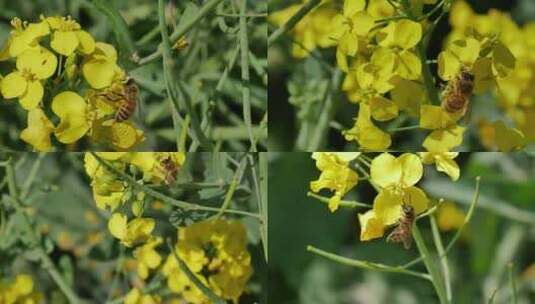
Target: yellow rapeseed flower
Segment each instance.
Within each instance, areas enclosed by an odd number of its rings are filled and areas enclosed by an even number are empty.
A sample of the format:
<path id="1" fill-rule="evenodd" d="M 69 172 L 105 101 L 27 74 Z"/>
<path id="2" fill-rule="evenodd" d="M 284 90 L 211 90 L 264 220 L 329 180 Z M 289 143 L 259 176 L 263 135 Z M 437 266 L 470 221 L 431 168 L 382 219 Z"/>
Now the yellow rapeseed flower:
<path id="1" fill-rule="evenodd" d="M 84 77 L 91 87 L 95 89 L 103 89 L 111 86 L 114 81 L 124 79 L 125 73 L 117 64 L 117 51 L 112 45 L 100 42 L 95 43 L 95 50 L 88 58 L 82 67 L 82 72 Z"/>
<path id="2" fill-rule="evenodd" d="M 355 152 L 340 152 L 336 153 L 332 152 L 316 152 L 312 154 L 312 158 L 316 160 L 316 166 L 321 172 L 320 178 L 310 183 L 310 189 L 314 192 L 318 192 L 323 189 L 327 189 L 334 191 L 334 195 L 330 198 L 328 205 L 331 212 L 337 211 L 340 202 L 344 195 L 357 185 L 358 181 L 358 174 L 350 168 L 348 167 L 348 163 L 352 160 L 358 157 L 359 153 Z"/>
<path id="3" fill-rule="evenodd" d="M 361 241 L 369 240 L 383 236 L 385 228 L 398 222 L 402 214 L 402 204 L 410 205 L 414 208 L 415 214 L 419 214 L 428 208 L 429 201 L 424 191 L 414 185 L 421 179 L 423 172 L 423 166 L 421 160 L 417 155 L 409 153 L 405 153 L 398 157 L 396 157 L 388 153 L 383 153 L 373 159 L 370 170 L 370 175 L 371 181 L 375 186 L 379 188 L 379 192 L 374 200 L 373 209 L 369 210 L 363 214 L 359 214 L 359 221 L 361 225 Z"/>
<path id="4" fill-rule="evenodd" d="M 162 239 L 158 237 L 151 239 L 141 246 L 136 248 L 133 253 L 134 258 L 136 258 L 137 266 L 137 271 L 140 278 L 145 279 L 149 276 L 149 270 L 157 268 L 161 263 L 162 259 L 158 252 L 154 249 L 162 243 Z"/>
<path id="5" fill-rule="evenodd" d="M 110 218 L 108 222 L 108 229 L 113 236 L 120 240 L 123 245 L 127 247 L 132 247 L 140 243 L 146 242 L 150 237 L 155 225 L 154 219 L 150 218 L 136 218 L 128 222 L 127 216 L 120 213 L 114 213 Z"/>
<path id="6" fill-rule="evenodd" d="M 91 54 L 95 49 L 95 41 L 89 33 L 81 29 L 81 25 L 70 17 L 49 17 L 45 18 L 42 16 L 41 18 L 49 24 L 51 30 L 53 31 L 50 43 L 52 49 L 58 53 L 65 56 L 69 56 L 77 49 L 83 54 Z"/>
<path id="7" fill-rule="evenodd" d="M 460 174 L 460 170 L 458 164 L 453 160 L 458 156 L 459 152 L 419 152 L 420 155 L 424 164 L 435 164 L 438 171 L 443 172 L 449 176 L 454 181 L 458 180 Z"/>
<path id="8" fill-rule="evenodd" d="M 57 58 L 49 51 L 43 47 L 34 47 L 26 50 L 18 55 L 16 62 L 17 70 L 9 74 L 2 80 L 1 87 L 1 92 L 5 99 L 15 98 L 19 98 L 19 101 L 23 108 L 30 110 L 36 108 L 42 100 L 44 93 L 44 89 L 41 81 L 45 80 L 53 75 L 57 66 Z"/>
<path id="9" fill-rule="evenodd" d="M 24 141 L 30 144 L 35 150 L 45 152 L 51 151 L 52 147 L 50 136 L 54 131 L 54 126 L 47 117 L 43 110 L 39 108 L 29 110 L 28 115 L 27 124 L 27 128 L 22 131 L 19 137 Z"/>

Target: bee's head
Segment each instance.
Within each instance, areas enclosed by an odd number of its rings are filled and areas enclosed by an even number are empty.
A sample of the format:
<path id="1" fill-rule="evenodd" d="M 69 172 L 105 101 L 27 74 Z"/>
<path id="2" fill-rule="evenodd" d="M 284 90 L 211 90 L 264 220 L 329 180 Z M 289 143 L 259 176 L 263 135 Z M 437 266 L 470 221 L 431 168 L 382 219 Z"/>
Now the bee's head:
<path id="1" fill-rule="evenodd" d="M 412 214 L 414 211 L 414 207 L 411 205 L 407 204 L 403 204 L 402 207 L 402 212 L 405 214 Z"/>
<path id="2" fill-rule="evenodd" d="M 466 81 L 473 82 L 475 80 L 475 76 L 469 72 L 465 70 L 463 70 L 460 75 L 461 80 Z"/>

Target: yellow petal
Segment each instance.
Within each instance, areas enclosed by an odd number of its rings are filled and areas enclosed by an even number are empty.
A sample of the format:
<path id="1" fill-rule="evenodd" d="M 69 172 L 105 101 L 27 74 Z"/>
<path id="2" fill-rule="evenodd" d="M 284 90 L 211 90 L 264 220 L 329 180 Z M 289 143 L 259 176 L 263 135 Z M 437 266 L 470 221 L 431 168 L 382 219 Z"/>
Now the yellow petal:
<path id="1" fill-rule="evenodd" d="M 108 222 L 108 228 L 110 232 L 114 237 L 119 239 L 122 240 L 126 238 L 127 232 L 127 217 L 124 215 L 120 213 L 114 213 L 110 218 Z"/>
<path id="2" fill-rule="evenodd" d="M 90 85 L 92 87 L 96 89 L 102 89 L 110 86 L 115 76 L 116 64 L 112 62 L 105 60 L 90 60 L 83 65 L 82 70 L 84 76 L 86 80 Z"/>
<path id="3" fill-rule="evenodd" d="M 399 54 L 398 59 L 399 59 L 397 67 L 396 72 L 400 77 L 410 80 L 416 80 L 420 78 L 421 74 L 421 70 L 422 68 L 420 59 L 412 52 L 408 51 L 404 51 Z"/>
<path id="4" fill-rule="evenodd" d="M 493 69 L 495 70 L 499 77 L 505 77 L 514 70 L 516 59 L 509 49 L 502 43 L 498 42 L 494 47 L 492 56 L 493 60 Z"/>
<path id="5" fill-rule="evenodd" d="M 375 198 L 374 201 L 373 209 L 378 218 L 382 219 L 385 225 L 392 225 L 398 222 L 398 221 L 401 216 L 401 207 L 403 202 L 403 198 L 400 194 L 393 191 L 385 190 L 381 190 Z"/>
<path id="6" fill-rule="evenodd" d="M 360 241 L 367 241 L 373 239 L 379 238 L 383 236 L 385 231 L 385 226 L 383 222 L 378 218 L 373 210 L 370 210 L 363 214 L 358 214 L 358 217 L 360 225 Z"/>
<path id="7" fill-rule="evenodd" d="M 79 42 L 80 42 L 79 48 L 80 52 L 87 55 L 93 53 L 95 49 L 95 41 L 93 37 L 87 32 L 82 30 L 75 32 Z"/>
<path id="8" fill-rule="evenodd" d="M 423 174 L 423 166 L 419 157 L 412 153 L 404 153 L 397 159 L 401 163 L 402 171 L 402 175 L 400 179 L 401 184 L 405 187 L 413 186 L 420 180 Z"/>
<path id="9" fill-rule="evenodd" d="M 16 64 L 18 70 L 21 71 L 27 70 L 34 74 L 38 79 L 46 79 L 53 75 L 56 70 L 57 66 L 57 59 L 55 55 L 51 52 L 43 47 L 28 49 L 18 56 Z"/>
<path id="10" fill-rule="evenodd" d="M 422 28 L 420 24 L 411 20 L 404 20 L 397 21 L 395 28 L 394 35 L 394 41 L 395 45 L 400 47 L 404 49 L 409 49 L 415 47 L 417 43 L 421 40 L 422 36 Z"/>
<path id="11" fill-rule="evenodd" d="M 14 290 L 16 294 L 20 296 L 24 296 L 29 295 L 32 291 L 34 287 L 34 284 L 31 276 L 27 275 L 17 275 L 14 284 Z"/>
<path id="12" fill-rule="evenodd" d="M 366 1 L 364 0 L 345 0 L 344 3 L 343 11 L 345 16 L 350 17 L 357 13 L 358 12 L 363 11 L 366 5 Z"/>
<path id="13" fill-rule="evenodd" d="M 50 44 L 53 50 L 54 50 L 60 54 L 67 56 L 71 55 L 76 49 L 78 47 L 79 43 L 78 37 L 74 31 L 55 31 L 52 36 Z"/>
<path id="14" fill-rule="evenodd" d="M 479 56 L 481 48 L 479 41 L 473 38 L 469 38 L 462 40 L 457 40 L 451 43 L 448 48 L 460 61 L 460 62 L 466 66 L 472 66 Z"/>
<path id="15" fill-rule="evenodd" d="M 52 110 L 61 120 L 56 130 L 55 134 L 59 141 L 63 143 L 72 143 L 83 137 L 90 127 L 86 117 L 86 112 L 87 106 L 85 101 L 82 97 L 75 93 L 70 91 L 66 91 L 55 96 L 52 102 Z"/>
<path id="16" fill-rule="evenodd" d="M 23 96 L 20 97 L 19 101 L 21 105 L 24 109 L 29 110 L 36 108 L 39 104 L 43 97 L 44 91 L 42 84 L 38 81 L 29 81 L 26 92 Z"/>
<path id="17" fill-rule="evenodd" d="M 399 110 L 396 104 L 388 99 L 381 96 L 377 96 L 369 100 L 371 112 L 372 117 L 376 120 L 381 121 L 387 121 L 395 118 L 399 115 Z"/>
<path id="18" fill-rule="evenodd" d="M 496 144 L 500 152 L 508 152 L 521 149 L 525 144 L 525 138 L 522 132 L 517 129 L 513 128 L 508 128 L 503 121 L 498 121 L 493 123 L 495 131 L 495 138 Z"/>
<path id="19" fill-rule="evenodd" d="M 449 51 L 444 51 L 439 54 L 438 59 L 438 75 L 444 80 L 450 80 L 455 78 L 458 74 L 461 68 L 461 63 L 455 55 Z"/>
<path id="20" fill-rule="evenodd" d="M 28 83 L 27 82 L 20 72 L 14 72 L 7 75 L 1 82 L 1 92 L 4 98 L 9 99 L 18 97 L 22 95 L 26 92 Z"/>
<path id="21" fill-rule="evenodd" d="M 392 155 L 388 153 L 383 153 L 378 156 L 374 158 L 371 164 L 370 173 L 372 181 L 379 186 L 383 188 L 389 187 L 391 185 L 398 183 L 402 176 L 402 164 Z"/>
<path id="22" fill-rule="evenodd" d="M 36 108 L 28 112 L 27 128 L 23 130 L 20 135 L 20 138 L 24 141 L 30 144 L 35 150 L 39 151 L 46 152 L 50 151 L 52 147 L 50 137 L 50 135 L 53 131 L 54 127 L 53 125 L 46 116 L 42 109 Z"/>
<path id="23" fill-rule="evenodd" d="M 98 58 L 96 57 L 94 58 L 99 59 L 105 59 L 112 62 L 116 62 L 117 60 L 117 52 L 114 46 L 110 44 L 99 42 L 98 41 L 95 45 L 95 52 L 94 56 L 102 56 Z"/>
<path id="24" fill-rule="evenodd" d="M 464 134 L 465 128 L 457 125 L 454 125 L 448 128 L 436 130 L 427 136 L 422 145 L 427 151 L 434 152 L 447 152 L 458 146 L 462 143 Z"/>
<path id="25" fill-rule="evenodd" d="M 415 214 L 419 214 L 423 212 L 428 209 L 429 205 L 429 200 L 427 196 L 423 190 L 417 187 L 413 187 L 406 188 L 405 190 L 403 203 L 413 206 Z"/>

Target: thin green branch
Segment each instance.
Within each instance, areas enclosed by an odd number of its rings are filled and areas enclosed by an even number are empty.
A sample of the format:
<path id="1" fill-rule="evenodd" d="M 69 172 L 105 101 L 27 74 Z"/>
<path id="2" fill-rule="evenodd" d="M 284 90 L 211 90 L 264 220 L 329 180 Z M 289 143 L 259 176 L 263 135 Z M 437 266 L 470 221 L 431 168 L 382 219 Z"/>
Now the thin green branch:
<path id="1" fill-rule="evenodd" d="M 437 252 L 440 257 L 440 262 L 442 273 L 444 277 L 445 288 L 446 290 L 446 295 L 448 303 L 451 303 L 452 299 L 452 292 L 450 272 L 448 262 L 448 258 L 445 253 L 443 243 L 441 238 L 440 233 L 436 220 L 435 216 L 429 216 L 430 221 L 432 230 L 433 239 Z"/>
<path id="2" fill-rule="evenodd" d="M 281 26 L 274 32 L 268 37 L 268 46 L 270 46 L 280 38 L 287 32 L 293 29 L 298 22 L 303 18 L 316 6 L 321 3 L 321 0 L 310 0 L 300 8 L 286 23 Z"/>
<path id="3" fill-rule="evenodd" d="M 20 199 L 24 201 L 27 197 L 30 191 L 32 185 L 36 177 L 40 167 L 42 160 L 46 154 L 44 153 L 39 153 L 39 154 L 33 164 L 22 188 L 21 194 L 20 195 Z"/>
<path id="4" fill-rule="evenodd" d="M 509 263 L 508 266 L 508 274 L 509 282 L 511 290 L 512 300 L 512 304 L 516 304 L 518 303 L 517 296 L 517 291 L 516 284 L 514 276 L 514 267 L 513 263 Z"/>
<path id="5" fill-rule="evenodd" d="M 236 170 L 234 174 L 233 178 L 227 191 L 225 195 L 224 200 L 218 212 L 215 216 L 215 220 L 221 217 L 228 208 L 236 189 L 240 182 L 247 166 L 247 159 L 245 156 L 240 162 L 239 166 Z"/>
<path id="6" fill-rule="evenodd" d="M 368 204 L 356 201 L 342 200 L 339 202 L 339 206 L 343 208 L 355 209 L 356 208 L 367 208 L 369 209 L 374 207 Z M 329 202 L 329 198 L 324 196 L 318 195 L 312 192 L 307 192 L 307 196 L 314 198 L 318 200 L 323 203 L 328 204 Z"/>
<path id="7" fill-rule="evenodd" d="M 242 90 L 242 101 L 243 119 L 248 131 L 250 144 L 250 149 L 253 153 L 257 151 L 255 138 L 252 130 L 251 109 L 251 104 L 250 97 L 251 99 L 250 82 L 249 59 L 249 42 L 247 30 L 247 19 L 245 16 L 247 8 L 247 0 L 241 0 L 240 13 L 242 15 L 239 20 L 239 36 L 241 59 L 241 68 Z"/>
<path id="8" fill-rule="evenodd" d="M 261 200 L 260 207 L 260 212 L 262 220 L 261 235 L 263 244 L 264 254 L 267 264 L 268 260 L 268 223 L 269 225 L 268 216 L 268 156 L 267 152 L 259 152 L 259 162 L 260 184 L 260 189 L 261 194 L 260 199 Z"/>
<path id="9" fill-rule="evenodd" d="M 326 258 L 332 261 L 342 264 L 367 270 L 378 271 L 383 272 L 404 274 L 416 277 L 427 280 L 431 280 L 431 277 L 427 274 L 409 270 L 403 268 L 365 261 L 352 259 L 331 253 L 317 248 L 313 246 L 309 245 L 306 250 L 313 253 Z"/>
<path id="10" fill-rule="evenodd" d="M 430 252 L 417 225 L 413 224 L 412 233 L 414 239 L 421 257 L 428 272 L 431 277 L 431 280 L 441 304 L 446 304 L 450 303 L 447 299 L 444 280 L 442 275 L 440 271 L 432 257 Z"/>

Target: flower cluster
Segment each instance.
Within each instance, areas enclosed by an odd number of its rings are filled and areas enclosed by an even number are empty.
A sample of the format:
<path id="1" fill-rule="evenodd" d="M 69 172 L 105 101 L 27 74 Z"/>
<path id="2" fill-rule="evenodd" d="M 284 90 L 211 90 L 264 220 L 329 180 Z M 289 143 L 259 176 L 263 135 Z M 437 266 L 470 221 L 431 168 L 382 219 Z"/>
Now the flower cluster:
<path id="1" fill-rule="evenodd" d="M 74 144 L 86 135 L 92 142 L 112 150 L 130 150 L 144 139 L 143 132 L 135 127 L 129 120 L 121 121 L 114 120 L 114 115 L 126 101 L 124 95 L 114 99 L 109 98 L 109 90 L 125 91 L 126 72 L 117 65 L 117 52 L 112 45 L 97 41 L 74 20 L 70 17 L 42 17 L 38 23 L 27 23 L 15 17 L 11 22 L 13 29 L 7 42 L 0 52 L 0 61 L 15 62 L 15 68 L 0 81 L 0 93 L 6 100 L 17 99 L 23 109 L 27 111 L 27 128 L 21 132 L 20 138 L 39 151 L 50 151 L 53 147 L 51 134 L 55 134 L 55 139 L 62 144 Z"/>
<path id="2" fill-rule="evenodd" d="M 452 7 L 450 20 L 453 30 L 448 40 L 453 41 L 465 36 L 480 37 L 496 37 L 493 43 L 497 46 L 492 54 L 487 54 L 487 59 L 481 63 L 479 69 L 482 74 L 480 88 L 490 84 L 497 87 L 498 104 L 504 111 L 507 117 L 493 121 L 483 118 L 479 120 L 481 142 L 487 148 L 492 150 L 509 151 L 518 149 L 535 140 L 535 127 L 533 118 L 535 117 L 535 93 L 533 89 L 535 82 L 535 60 L 531 54 L 531 50 L 535 44 L 534 36 L 535 30 L 535 22 L 527 23 L 521 27 L 516 24 L 509 14 L 492 9 L 486 14 L 476 14 L 465 1 L 458 1 Z M 484 74 L 489 72 L 500 75 L 494 81 L 485 79 Z M 474 30 L 471 34 L 464 20 L 470 20 Z M 516 58 L 516 65 L 511 65 L 511 58 Z M 483 53 L 484 49 L 482 44 L 480 53 Z M 477 42 L 482 43 L 480 38 Z"/>
<path id="3" fill-rule="evenodd" d="M 472 96 L 490 92 L 497 92 L 499 103 L 507 115 L 508 119 L 489 122 L 478 113 L 474 116 L 479 122 L 482 143 L 487 149 L 506 151 L 519 149 L 535 139 L 535 134 L 532 119 L 535 115 L 533 96 L 533 59 L 529 52 L 534 43 L 531 38 L 535 27 L 531 22 L 520 28 L 508 14 L 492 10 L 485 14 L 477 14 L 463 1 L 444 1 L 426 0 L 404 1 L 370 0 L 344 0 L 342 6 L 334 1 L 324 1 L 301 20 L 292 32 L 295 41 L 293 54 L 299 58 L 308 56 L 315 47 L 336 47 L 335 53 L 337 66 L 345 75 L 341 88 L 346 94 L 349 101 L 358 105 L 358 110 L 353 127 L 341 131 L 347 141 L 355 141 L 362 151 L 381 151 L 391 147 L 393 132 L 405 129 L 398 127 L 411 119 L 418 124 L 407 129 L 430 130 L 421 145 L 429 152 L 446 152 L 458 149 L 462 145 L 469 122 Z M 426 58 L 428 43 L 438 20 L 448 13 L 453 30 L 445 41 L 442 52 L 435 58 Z M 293 5 L 284 10 L 271 15 L 272 22 L 278 25 L 284 24 L 303 5 Z M 437 79 L 433 78 L 435 65 L 437 69 Z"/>
<path id="4" fill-rule="evenodd" d="M 224 299 L 237 303 L 240 296 L 244 291 L 247 283 L 252 274 L 251 258 L 247 248 L 246 232 L 243 225 L 238 221 L 208 220 L 195 223 L 178 231 L 178 241 L 175 247 L 175 251 L 197 278 L 206 286 L 213 290 L 215 294 Z M 181 271 L 176 257 L 169 255 L 162 268 L 162 272 L 167 278 L 168 286 L 170 290 L 181 295 L 188 303 L 201 304 L 212 303 L 188 278 L 185 273 Z"/>
<path id="5" fill-rule="evenodd" d="M 144 192 L 135 190 L 126 183 L 121 182 L 115 171 L 104 166 L 90 153 L 85 154 L 85 168 L 92 181 L 91 185 L 97 207 L 113 212 L 107 224 L 110 232 L 125 247 L 132 248 L 132 254 L 138 277 L 145 281 L 153 271 L 160 271 L 167 279 L 169 289 L 181 299 L 191 303 L 211 303 L 205 294 L 194 284 L 180 267 L 175 255 L 180 257 L 201 282 L 220 297 L 236 302 L 244 291 L 247 283 L 252 274 L 251 258 L 247 248 L 247 241 L 245 228 L 241 222 L 218 219 L 204 220 L 179 229 L 175 249 L 165 259 L 158 248 L 163 242 L 162 237 L 155 235 L 156 223 L 153 218 L 143 216 L 145 208 L 153 203 Z M 185 163 L 185 153 L 152 152 L 104 152 L 96 154 L 119 172 L 129 173 L 141 184 L 150 183 L 154 185 L 169 184 L 175 181 L 176 173 Z M 145 294 L 138 288 L 133 288 L 126 296 L 125 303 L 161 303 L 161 298 L 155 295 Z M 126 203 L 131 203 L 129 212 L 124 207 Z M 129 220 L 130 213 L 134 216 Z"/>
<path id="6" fill-rule="evenodd" d="M 344 196 L 357 185 L 358 176 L 355 170 L 359 170 L 375 189 L 377 193 L 370 210 L 358 215 L 361 228 L 360 240 L 365 241 L 382 237 L 388 227 L 397 223 L 402 216 L 402 205 L 409 205 L 413 207 L 415 214 L 422 213 L 430 207 L 430 200 L 424 191 L 417 186 L 423 175 L 423 165 L 435 164 L 437 170 L 446 174 L 455 182 L 460 176 L 460 170 L 454 159 L 459 154 L 454 152 L 425 152 L 417 154 L 411 153 L 405 153 L 397 157 L 388 153 L 381 153 L 372 159 L 361 153 L 343 153 L 320 152 L 312 154 L 321 173 L 319 179 L 311 182 L 310 187 L 313 192 L 318 192 L 324 188 L 334 191 L 334 196 L 329 199 L 329 207 L 332 213 L 338 208 Z"/>
<path id="7" fill-rule="evenodd" d="M 43 296 L 40 292 L 34 291 L 34 283 L 32 277 L 28 275 L 24 274 L 18 274 L 12 282 L 0 280 L 0 303 L 7 304 L 36 304 L 42 302 Z"/>

